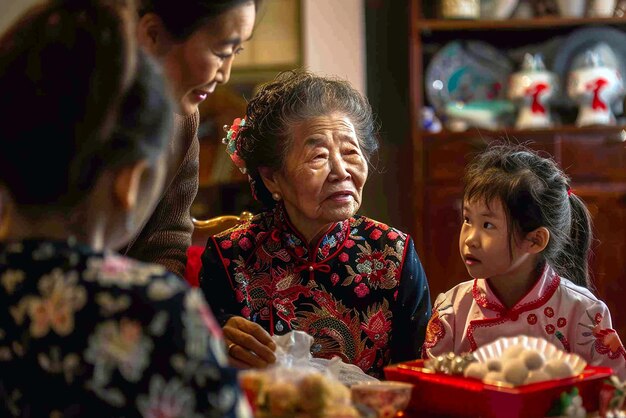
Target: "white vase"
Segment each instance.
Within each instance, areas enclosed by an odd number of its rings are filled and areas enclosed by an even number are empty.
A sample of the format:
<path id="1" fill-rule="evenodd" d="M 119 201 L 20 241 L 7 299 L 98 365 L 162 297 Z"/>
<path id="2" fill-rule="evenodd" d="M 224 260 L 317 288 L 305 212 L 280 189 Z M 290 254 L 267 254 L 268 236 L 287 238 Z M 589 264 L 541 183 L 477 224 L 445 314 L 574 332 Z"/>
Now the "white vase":
<path id="1" fill-rule="evenodd" d="M 564 17 L 579 18 L 584 16 L 585 12 L 586 0 L 557 0 L 560 15 Z"/>
<path id="2" fill-rule="evenodd" d="M 624 86 L 619 72 L 615 69 L 607 67 L 585 67 L 571 71 L 568 84 L 568 94 L 579 106 L 578 116 L 576 122 L 576 126 L 605 125 L 615 125 L 616 121 L 611 108 L 611 103 L 624 97 Z"/>
<path id="3" fill-rule="evenodd" d="M 546 70 L 541 55 L 537 54 L 535 55 L 525 54 L 521 70 L 511 75 L 509 79 L 508 94 L 508 98 L 517 104 L 518 110 L 518 114 L 515 126 L 519 129 L 534 129 L 547 128 L 553 126 L 553 121 L 550 112 L 549 105 L 558 90 L 558 80 L 555 74 Z"/>

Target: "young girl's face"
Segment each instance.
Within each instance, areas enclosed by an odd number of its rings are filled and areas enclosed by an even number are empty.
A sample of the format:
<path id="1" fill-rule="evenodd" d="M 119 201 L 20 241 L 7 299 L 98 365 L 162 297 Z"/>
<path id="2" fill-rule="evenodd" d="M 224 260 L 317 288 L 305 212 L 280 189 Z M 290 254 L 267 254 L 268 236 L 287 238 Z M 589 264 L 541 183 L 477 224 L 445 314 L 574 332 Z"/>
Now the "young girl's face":
<path id="1" fill-rule="evenodd" d="M 459 241 L 460 254 L 469 274 L 474 278 L 493 279 L 514 276 L 523 264 L 528 261 L 530 256 L 517 239 L 510 239 L 509 234 L 507 217 L 502 204 L 499 200 L 492 201 L 487 204 L 481 200 L 477 201 L 465 201 L 463 209 L 463 223 L 460 234 Z"/>

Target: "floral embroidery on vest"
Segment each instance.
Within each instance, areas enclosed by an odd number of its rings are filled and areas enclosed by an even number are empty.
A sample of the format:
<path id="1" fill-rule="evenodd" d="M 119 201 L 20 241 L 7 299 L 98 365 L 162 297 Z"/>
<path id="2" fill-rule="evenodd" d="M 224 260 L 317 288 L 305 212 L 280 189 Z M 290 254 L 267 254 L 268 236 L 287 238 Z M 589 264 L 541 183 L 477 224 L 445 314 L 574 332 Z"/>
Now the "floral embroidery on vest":
<path id="1" fill-rule="evenodd" d="M 283 334 L 294 329 L 306 331 L 314 337 L 312 351 L 316 357 L 331 358 L 336 355 L 375 376 L 382 377 L 382 367 L 389 362 L 392 324 L 392 310 L 399 284 L 407 235 L 388 226 L 364 217 L 355 217 L 332 225 L 321 239 L 309 247 L 303 238 L 290 222 L 282 204 L 272 211 L 259 214 L 248 223 L 227 231 L 215 237 L 223 263 L 229 275 L 242 315 L 273 333 Z M 254 244 L 245 250 L 239 243 L 245 239 Z M 231 244 L 226 250 L 222 243 L 230 240 Z"/>

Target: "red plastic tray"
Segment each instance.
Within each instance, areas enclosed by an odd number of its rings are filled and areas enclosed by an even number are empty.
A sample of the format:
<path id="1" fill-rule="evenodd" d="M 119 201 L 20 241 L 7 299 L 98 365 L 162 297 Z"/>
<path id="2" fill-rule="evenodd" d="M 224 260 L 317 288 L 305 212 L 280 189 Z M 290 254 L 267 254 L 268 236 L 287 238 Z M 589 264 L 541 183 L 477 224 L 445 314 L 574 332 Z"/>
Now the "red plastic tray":
<path id="1" fill-rule="evenodd" d="M 479 380 L 441 374 L 424 369 L 423 359 L 389 366 L 385 368 L 386 379 L 409 382 L 414 384 L 411 400 L 405 416 L 444 417 L 524 418 L 544 417 L 563 391 L 570 391 L 575 385 L 582 397 L 584 406 L 587 411 L 597 411 L 599 403 L 599 395 L 603 380 L 611 376 L 612 372 L 611 368 L 587 366 L 581 374 L 575 377 L 548 381 L 516 387 L 504 387 L 484 383 Z"/>

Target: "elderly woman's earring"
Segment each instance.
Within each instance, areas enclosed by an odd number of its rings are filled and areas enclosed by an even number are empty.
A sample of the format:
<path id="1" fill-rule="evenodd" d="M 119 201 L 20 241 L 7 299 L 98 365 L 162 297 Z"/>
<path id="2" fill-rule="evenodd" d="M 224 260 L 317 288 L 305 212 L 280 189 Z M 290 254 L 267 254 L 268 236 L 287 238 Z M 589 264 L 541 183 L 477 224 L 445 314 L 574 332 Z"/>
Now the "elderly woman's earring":
<path id="1" fill-rule="evenodd" d="M 279 193 L 275 192 L 271 194 L 273 195 L 272 196 L 273 200 L 278 201 L 280 201 L 282 197 Z"/>

